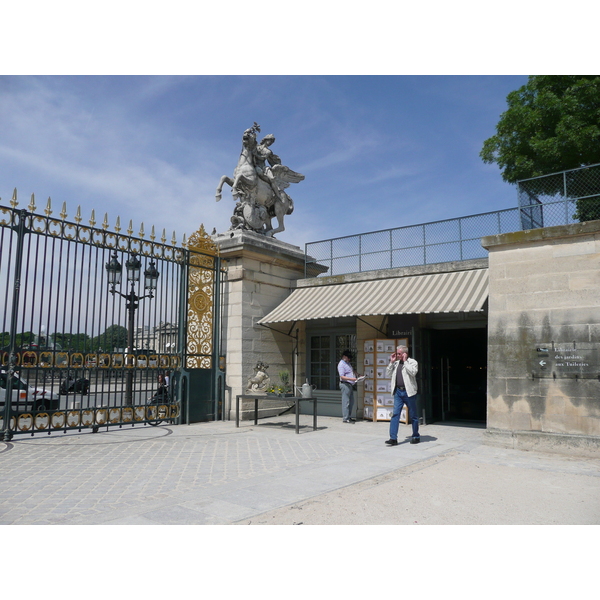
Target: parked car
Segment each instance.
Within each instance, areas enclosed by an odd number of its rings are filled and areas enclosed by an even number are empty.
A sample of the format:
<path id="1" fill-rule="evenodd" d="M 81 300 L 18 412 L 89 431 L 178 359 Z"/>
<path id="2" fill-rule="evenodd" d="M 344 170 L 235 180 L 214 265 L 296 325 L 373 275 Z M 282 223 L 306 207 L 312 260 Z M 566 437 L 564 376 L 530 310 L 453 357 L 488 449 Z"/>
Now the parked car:
<path id="1" fill-rule="evenodd" d="M 74 378 L 69 376 L 62 381 L 59 387 L 59 394 L 64 395 L 68 393 L 75 393 L 87 395 L 89 393 L 89 389 L 90 383 L 88 379 L 82 378 Z"/>
<path id="2" fill-rule="evenodd" d="M 34 388 L 18 375 L 14 374 L 12 380 L 12 395 L 11 410 L 18 413 L 40 410 L 55 410 L 59 408 L 59 397 L 51 391 L 41 388 Z M 8 374 L 4 371 L 0 371 L 0 411 L 4 410 L 8 380 Z"/>

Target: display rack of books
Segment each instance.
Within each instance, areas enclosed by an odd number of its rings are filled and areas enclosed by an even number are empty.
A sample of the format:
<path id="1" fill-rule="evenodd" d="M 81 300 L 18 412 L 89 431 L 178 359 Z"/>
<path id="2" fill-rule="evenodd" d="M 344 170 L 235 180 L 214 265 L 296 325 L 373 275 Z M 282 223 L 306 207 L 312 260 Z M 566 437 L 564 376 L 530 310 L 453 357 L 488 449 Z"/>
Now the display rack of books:
<path id="1" fill-rule="evenodd" d="M 390 380 L 386 374 L 386 369 L 389 363 L 390 354 L 396 350 L 396 340 L 390 339 L 374 339 L 364 341 L 364 373 L 366 377 L 364 384 L 364 418 L 373 421 L 390 421 L 393 411 L 394 400 L 390 386 Z"/>

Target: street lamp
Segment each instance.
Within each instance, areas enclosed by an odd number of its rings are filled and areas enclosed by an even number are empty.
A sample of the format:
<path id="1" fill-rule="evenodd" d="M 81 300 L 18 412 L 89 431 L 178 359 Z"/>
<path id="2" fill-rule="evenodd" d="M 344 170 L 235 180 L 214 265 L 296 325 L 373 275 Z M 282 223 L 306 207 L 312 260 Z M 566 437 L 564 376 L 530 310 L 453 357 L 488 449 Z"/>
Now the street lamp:
<path id="1" fill-rule="evenodd" d="M 116 250 L 111 257 L 110 262 L 105 265 L 110 291 L 113 295 L 117 294 L 127 300 L 126 307 L 128 311 L 128 346 L 130 353 L 133 353 L 135 313 L 139 305 L 139 300 L 146 298 L 153 298 L 153 292 L 156 288 L 159 275 L 154 262 L 150 260 L 150 264 L 144 273 L 144 288 L 150 292 L 143 296 L 138 296 L 135 292 L 135 285 L 140 279 L 141 263 L 134 250 L 126 262 L 127 280 L 131 285 L 129 293 L 124 294 L 115 290 L 115 286 L 121 285 L 122 267 L 118 260 Z M 126 405 L 133 405 L 133 370 L 128 370 L 126 384 Z"/>

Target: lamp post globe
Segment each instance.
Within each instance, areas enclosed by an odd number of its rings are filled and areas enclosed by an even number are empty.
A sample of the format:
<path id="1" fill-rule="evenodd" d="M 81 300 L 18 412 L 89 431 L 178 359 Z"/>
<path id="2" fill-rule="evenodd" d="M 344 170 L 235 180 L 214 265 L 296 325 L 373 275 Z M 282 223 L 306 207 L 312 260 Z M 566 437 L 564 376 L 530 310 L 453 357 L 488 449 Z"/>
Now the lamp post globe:
<path id="1" fill-rule="evenodd" d="M 156 289 L 158 279 L 160 274 L 156 268 L 154 261 L 151 261 L 149 267 L 145 270 L 144 274 L 145 280 L 145 289 L 152 291 Z"/>
<path id="2" fill-rule="evenodd" d="M 111 259 L 105 266 L 108 280 L 108 284 L 112 287 L 113 292 L 116 285 L 120 285 L 121 281 L 122 273 L 122 267 L 118 260 L 118 256 L 116 250 L 111 257 Z"/>
<path id="3" fill-rule="evenodd" d="M 139 281 L 141 267 L 141 263 L 137 256 L 136 252 L 132 252 L 129 258 L 126 262 L 127 277 L 128 281 L 133 282 Z"/>

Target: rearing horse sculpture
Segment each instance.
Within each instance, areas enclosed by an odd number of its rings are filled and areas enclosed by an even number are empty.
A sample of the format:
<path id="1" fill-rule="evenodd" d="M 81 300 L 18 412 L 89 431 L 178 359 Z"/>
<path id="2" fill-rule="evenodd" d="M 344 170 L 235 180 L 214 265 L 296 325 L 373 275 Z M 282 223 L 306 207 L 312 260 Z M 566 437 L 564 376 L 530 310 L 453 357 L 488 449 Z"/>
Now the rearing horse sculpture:
<path id="1" fill-rule="evenodd" d="M 222 194 L 222 188 L 225 183 L 231 186 L 233 198 L 238 202 L 232 218 L 232 229 L 249 229 L 272 237 L 276 233 L 284 231 L 284 216 L 293 213 L 293 201 L 284 190 L 292 183 L 297 183 L 303 180 L 304 176 L 280 164 L 274 164 L 270 167 L 271 179 L 265 175 L 261 177 L 257 171 L 255 157 L 257 147 L 256 134 L 261 128 L 255 124 L 252 128 L 245 131 L 242 138 L 242 150 L 232 178 L 226 176 L 222 177 L 216 191 L 216 201 L 220 201 Z M 278 228 L 273 228 L 271 222 L 273 217 L 277 218 Z"/>

